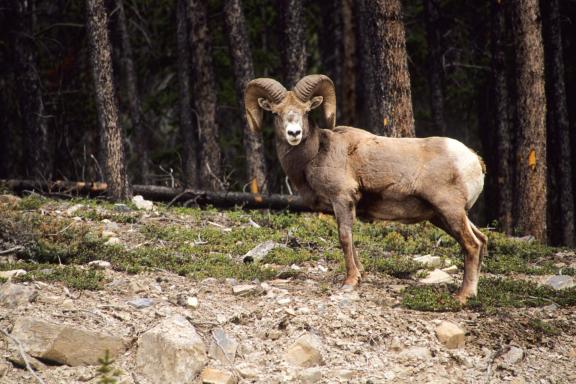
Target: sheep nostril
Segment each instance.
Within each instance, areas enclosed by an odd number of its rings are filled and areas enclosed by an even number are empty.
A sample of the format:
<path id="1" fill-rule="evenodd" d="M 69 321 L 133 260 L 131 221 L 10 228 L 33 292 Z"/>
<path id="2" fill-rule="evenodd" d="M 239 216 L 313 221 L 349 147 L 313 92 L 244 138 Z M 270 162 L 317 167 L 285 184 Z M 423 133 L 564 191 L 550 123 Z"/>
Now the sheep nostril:
<path id="1" fill-rule="evenodd" d="M 287 131 L 288 135 L 291 136 L 297 137 L 298 136 L 301 134 L 301 130 L 291 130 Z"/>

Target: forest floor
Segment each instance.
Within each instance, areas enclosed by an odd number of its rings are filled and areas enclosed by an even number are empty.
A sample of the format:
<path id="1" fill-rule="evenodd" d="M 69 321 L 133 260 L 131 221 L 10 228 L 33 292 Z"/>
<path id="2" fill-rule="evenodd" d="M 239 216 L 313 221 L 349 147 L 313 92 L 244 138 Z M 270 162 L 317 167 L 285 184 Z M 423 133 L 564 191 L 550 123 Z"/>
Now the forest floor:
<path id="1" fill-rule="evenodd" d="M 462 258 L 458 246 L 449 236 L 429 224 L 407 226 L 381 223 L 357 223 L 354 229 L 354 240 L 366 269 L 362 284 L 353 292 L 340 291 L 344 268 L 334 219 L 329 215 L 258 211 L 203 209 L 155 205 L 153 210 L 139 210 L 131 202 L 118 206 L 102 200 L 54 200 L 35 195 L 22 198 L 6 195 L 0 197 L 0 271 L 26 270 L 18 276 L 0 278 L 3 287 L 14 284 L 35 290 L 33 295 L 13 307 L 0 306 L 0 355 L 0 382 L 18 384 L 38 382 L 24 366 L 14 338 L 8 337 L 18 319 L 31 318 L 124 338 L 129 344 L 111 365 L 119 370 L 117 383 L 142 383 L 136 364 L 140 336 L 164 320 L 179 314 L 186 318 L 209 348 L 217 329 L 223 330 L 227 338 L 238 343 L 235 352 L 224 359 L 211 352 L 206 365 L 231 374 L 240 383 L 576 383 L 576 287 L 558 290 L 545 284 L 554 275 L 576 275 L 576 253 L 572 250 L 547 247 L 526 239 L 511 238 L 489 230 L 489 256 L 485 258 L 478 296 L 462 308 L 451 296 L 462 279 Z M 99 365 L 63 365 L 45 356 L 33 361 L 45 383 L 105 383 Z M 291 347 L 302 335 L 313 335 L 319 359 L 299 366 L 286 357 Z M 465 331 L 465 344 L 451 349 L 437 337 L 436 329 L 441 322 L 450 321 Z M 450 267 L 452 282 L 424 285 L 423 281 L 431 269 Z M 262 259 L 244 263 L 243 255 L 267 240 L 270 249 Z M 440 256 L 426 266 L 414 260 L 415 255 Z M 94 260 L 108 261 L 97 267 L 87 265 Z"/>

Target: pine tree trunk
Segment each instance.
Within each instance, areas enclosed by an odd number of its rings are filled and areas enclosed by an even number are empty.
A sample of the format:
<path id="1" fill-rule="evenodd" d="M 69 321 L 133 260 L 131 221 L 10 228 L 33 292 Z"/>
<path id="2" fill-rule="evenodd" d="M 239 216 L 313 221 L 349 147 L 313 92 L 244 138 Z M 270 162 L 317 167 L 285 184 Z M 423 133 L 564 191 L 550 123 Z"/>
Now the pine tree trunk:
<path id="1" fill-rule="evenodd" d="M 357 126 L 356 105 L 356 64 L 355 60 L 357 52 L 356 49 L 355 30 L 357 27 L 354 22 L 353 11 L 353 0 L 341 0 L 342 30 L 342 71 L 341 97 L 340 95 L 342 112 L 341 125 Z"/>
<path id="2" fill-rule="evenodd" d="M 190 50 L 188 36 L 188 0 L 178 0 L 177 9 L 177 24 L 178 74 L 180 135 L 182 139 L 183 175 L 184 181 L 184 185 L 189 188 L 199 188 L 198 171 L 198 149 L 197 132 L 192 113 L 190 78 Z"/>
<path id="3" fill-rule="evenodd" d="M 411 137 L 415 136 L 410 84 L 405 39 L 405 33 L 402 19 L 401 0 L 366 0 L 367 11 L 373 30 L 369 37 L 371 52 L 373 56 L 373 66 L 372 71 L 375 76 L 375 94 L 378 105 L 378 126 L 373 128 L 378 133 L 393 137 Z"/>
<path id="4" fill-rule="evenodd" d="M 284 39 L 282 52 L 283 56 L 285 85 L 289 90 L 305 75 L 307 58 L 305 32 L 305 21 L 303 15 L 303 0 L 282 0 L 281 4 L 282 20 L 284 29 L 283 33 Z"/>
<path id="5" fill-rule="evenodd" d="M 145 124 L 142 118 L 142 110 L 140 98 L 138 91 L 136 71 L 135 71 L 131 44 L 127 26 L 127 21 L 124 6 L 124 0 L 115 0 L 117 12 L 117 26 L 120 38 L 121 46 L 121 57 L 122 69 L 125 82 L 127 96 L 132 124 L 134 140 L 134 155 L 137 166 L 135 170 L 139 171 L 134 180 L 148 185 L 149 179 L 149 149 L 149 134 L 145 128 Z"/>
<path id="6" fill-rule="evenodd" d="M 358 49 L 358 53 L 355 59 L 359 61 L 360 69 L 356 84 L 358 90 L 356 107 L 359 118 L 357 123 L 363 128 L 375 133 L 381 133 L 382 121 L 379 116 L 379 104 L 375 92 L 375 85 L 374 60 L 369 37 L 375 33 L 372 27 L 371 18 L 367 4 L 368 0 L 357 0 L 354 4 L 355 19 L 358 20 L 356 31 L 356 42 Z"/>
<path id="7" fill-rule="evenodd" d="M 529 234 L 541 241 L 546 241 L 547 186 L 546 181 L 547 169 L 545 116 L 546 118 L 546 101 L 544 83 L 544 56 L 540 20 L 540 14 L 538 0 L 515 0 L 510 3 L 512 10 L 512 27 L 514 34 L 515 66 L 516 72 L 516 120 L 518 133 L 517 138 L 517 148 L 515 161 L 516 175 L 516 188 L 518 199 L 516 226 L 519 232 L 523 234 Z"/>
<path id="8" fill-rule="evenodd" d="M 428 49 L 428 78 L 430 90 L 430 104 L 433 124 L 436 132 L 440 135 L 446 136 L 446 125 L 444 117 L 444 102 L 443 79 L 442 56 L 442 44 L 440 34 L 440 30 L 441 22 L 438 8 L 439 6 L 435 0 L 424 0 L 426 20 Z"/>
<path id="9" fill-rule="evenodd" d="M 268 192 L 266 166 L 263 147 L 262 132 L 254 132 L 249 128 L 244 111 L 244 91 L 247 84 L 250 80 L 254 79 L 254 73 L 252 57 L 244 15 L 242 9 L 240 0 L 228 0 L 225 6 L 225 16 L 229 40 L 230 50 L 232 58 L 236 83 L 236 88 L 237 98 L 240 104 L 244 137 L 244 147 L 246 156 L 247 168 L 247 174 L 249 178 L 252 193 Z"/>
<path id="10" fill-rule="evenodd" d="M 127 177 L 125 159 L 123 133 L 118 121 L 118 114 L 115 96 L 111 58 L 111 49 L 108 32 L 108 18 L 104 7 L 103 0 L 87 0 L 87 22 L 88 36 L 91 53 L 90 57 L 96 97 L 96 104 L 99 123 L 104 140 L 105 148 L 105 159 L 106 177 L 109 188 L 109 195 L 116 200 L 127 199 L 131 195 Z"/>
<path id="11" fill-rule="evenodd" d="M 51 165 L 52 159 L 50 155 L 48 125 L 43 100 L 41 84 L 37 63 L 36 42 L 34 41 L 36 12 L 36 0 L 25 1 L 17 0 L 12 0 L 10 4 L 14 12 L 15 29 L 12 33 L 12 48 L 15 66 L 16 88 L 19 104 L 20 114 L 23 121 L 24 143 L 27 175 L 34 178 L 51 179 Z"/>
<path id="12" fill-rule="evenodd" d="M 216 106 L 217 102 L 216 85 L 213 69 L 211 43 L 207 21 L 207 3 L 202 0 L 189 0 L 189 15 L 191 26 L 189 35 L 192 58 L 192 68 L 194 103 L 194 108 L 198 116 L 198 122 L 200 157 L 200 170 L 199 174 L 201 187 L 206 189 L 219 190 L 227 188 L 222 181 L 221 162 L 221 154 L 218 142 L 219 128 L 216 121 Z"/>
<path id="13" fill-rule="evenodd" d="M 509 101 L 507 61 L 505 48 L 506 30 L 504 5 L 498 0 L 492 0 L 492 24 L 491 28 L 492 60 L 492 89 L 494 112 L 494 123 L 496 135 L 495 148 L 497 167 L 496 171 L 498 198 L 498 220 L 501 230 L 508 234 L 512 234 L 512 220 L 513 198 L 512 192 L 513 180 L 512 160 L 513 144 L 509 111 Z"/>
<path id="14" fill-rule="evenodd" d="M 548 168 L 553 175 L 551 186 L 555 186 L 548 196 L 557 196 L 557 201 L 553 209 L 557 214 L 558 220 L 552 220 L 553 232 L 559 234 L 558 239 L 561 244 L 574 247 L 576 240 L 574 214 L 574 202 L 570 140 L 570 126 L 567 107 L 565 77 L 560 19 L 559 0 L 547 0 L 542 2 L 543 8 L 543 32 L 545 45 L 548 107 L 548 132 L 551 144 L 548 159 L 557 166 Z"/>

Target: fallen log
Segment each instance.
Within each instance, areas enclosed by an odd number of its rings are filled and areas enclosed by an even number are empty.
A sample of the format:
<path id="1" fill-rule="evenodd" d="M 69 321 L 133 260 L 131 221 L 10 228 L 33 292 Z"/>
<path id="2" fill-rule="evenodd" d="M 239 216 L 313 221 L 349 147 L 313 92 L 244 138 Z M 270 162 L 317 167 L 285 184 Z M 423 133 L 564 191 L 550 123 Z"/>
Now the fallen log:
<path id="1" fill-rule="evenodd" d="M 150 185 L 132 185 L 133 195 L 141 195 L 148 200 L 201 206 L 212 205 L 216 207 L 232 207 L 237 206 L 248 209 L 263 209 L 286 210 L 298 212 L 311 211 L 298 195 L 290 195 L 274 194 L 266 195 L 238 192 L 217 192 L 185 189 L 186 190 Z M 48 182 L 32 180 L 0 180 L 0 187 L 10 190 L 20 195 L 26 191 L 32 191 L 46 195 L 63 197 L 88 196 L 92 197 L 105 196 L 107 189 L 106 183 L 100 182 L 82 182 L 60 181 Z"/>

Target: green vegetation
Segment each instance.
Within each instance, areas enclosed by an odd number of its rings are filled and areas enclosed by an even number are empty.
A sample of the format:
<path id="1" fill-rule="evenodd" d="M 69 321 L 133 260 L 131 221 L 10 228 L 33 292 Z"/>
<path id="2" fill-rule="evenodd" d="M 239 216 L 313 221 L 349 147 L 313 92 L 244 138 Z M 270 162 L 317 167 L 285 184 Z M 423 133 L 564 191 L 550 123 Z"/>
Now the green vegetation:
<path id="1" fill-rule="evenodd" d="M 98 359 L 100 365 L 97 370 L 98 375 L 97 376 L 98 379 L 97 384 L 116 384 L 122 372 L 120 370 L 113 367 L 114 362 L 111 358 L 108 350 L 106 350 L 105 355 L 101 358 Z"/>

